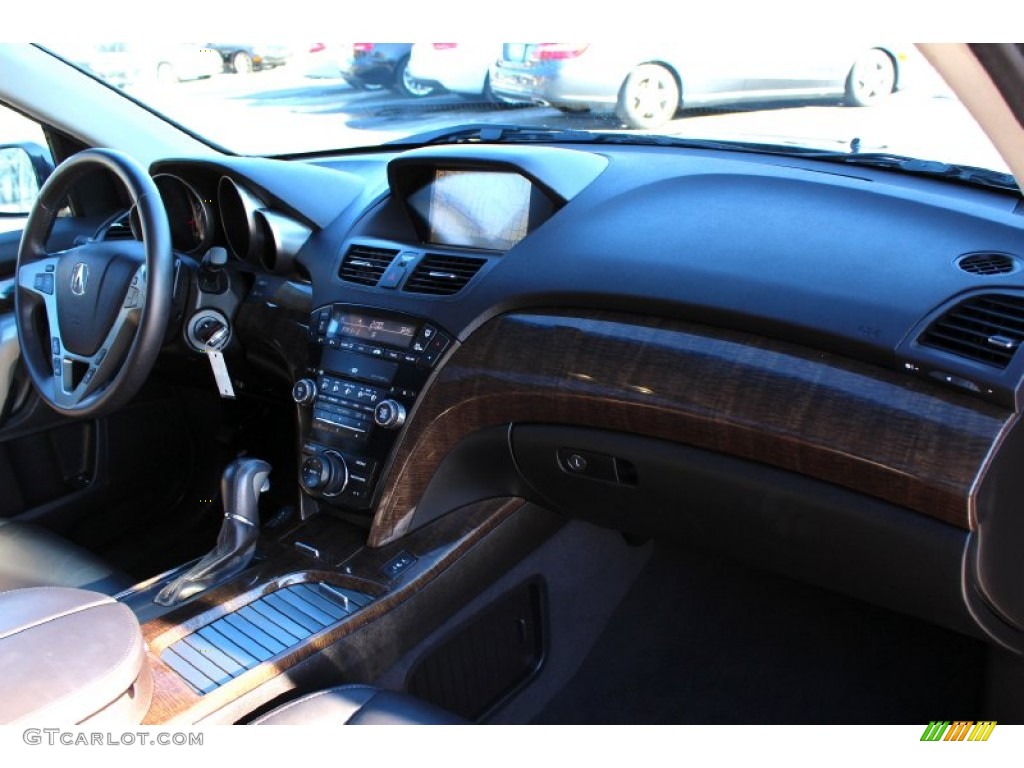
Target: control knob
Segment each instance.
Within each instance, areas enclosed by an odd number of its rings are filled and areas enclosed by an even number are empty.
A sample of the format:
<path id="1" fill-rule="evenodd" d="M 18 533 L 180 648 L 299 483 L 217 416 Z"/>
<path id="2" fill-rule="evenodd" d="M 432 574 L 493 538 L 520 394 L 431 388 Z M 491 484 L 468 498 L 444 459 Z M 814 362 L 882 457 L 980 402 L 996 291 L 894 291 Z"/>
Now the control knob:
<path id="1" fill-rule="evenodd" d="M 317 394 L 317 388 L 316 383 L 311 379 L 305 378 L 297 381 L 293 387 L 292 391 L 292 395 L 295 402 L 300 405 L 310 405 L 315 401 Z"/>
<path id="2" fill-rule="evenodd" d="M 405 407 L 400 403 L 392 399 L 385 399 L 377 404 L 373 416 L 375 424 L 386 429 L 399 429 L 404 423 L 407 415 Z"/>
<path id="3" fill-rule="evenodd" d="M 342 456 L 334 451 L 327 451 L 305 457 L 300 470 L 300 482 L 306 490 L 318 493 L 324 496 L 335 496 L 343 492 L 348 485 L 349 475 L 347 464 Z"/>

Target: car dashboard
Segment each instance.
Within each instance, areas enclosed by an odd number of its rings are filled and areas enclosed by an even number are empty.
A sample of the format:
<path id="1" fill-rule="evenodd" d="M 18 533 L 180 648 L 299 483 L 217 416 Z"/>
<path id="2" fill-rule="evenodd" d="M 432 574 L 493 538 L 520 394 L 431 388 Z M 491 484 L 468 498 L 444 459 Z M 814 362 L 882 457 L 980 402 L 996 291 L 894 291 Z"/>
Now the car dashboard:
<path id="1" fill-rule="evenodd" d="M 257 357 L 293 390 L 297 428 L 295 491 L 303 520 L 332 516 L 366 525 L 366 546 L 400 553 L 407 536 L 485 499 L 524 498 L 556 512 L 637 536 L 677 535 L 766 567 L 1016 649 L 1024 648 L 1024 601 L 1016 552 L 1024 534 L 1017 506 L 1022 439 L 1018 424 L 1024 357 L 1015 354 L 1024 336 L 1024 209 L 1013 195 L 879 170 L 832 166 L 806 158 L 649 146 L 579 147 L 479 143 L 288 159 L 169 159 L 153 165 L 180 254 L 200 261 L 180 336 L 194 357 L 207 349 L 213 319 L 229 369 Z"/>

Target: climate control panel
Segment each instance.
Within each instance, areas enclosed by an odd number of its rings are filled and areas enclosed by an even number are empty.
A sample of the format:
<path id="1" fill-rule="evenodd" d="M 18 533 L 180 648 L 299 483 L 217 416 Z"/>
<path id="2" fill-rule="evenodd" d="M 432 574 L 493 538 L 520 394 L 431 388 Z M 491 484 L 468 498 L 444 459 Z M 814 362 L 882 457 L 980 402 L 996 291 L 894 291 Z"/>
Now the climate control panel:
<path id="1" fill-rule="evenodd" d="M 451 335 L 430 322 L 403 314 L 340 304 L 317 308 L 310 317 L 310 368 L 293 386 L 293 398 L 309 417 L 303 420 L 303 453 L 300 464 L 300 489 L 328 504 L 355 509 L 371 507 L 379 468 L 384 465 L 435 365 L 451 347 Z"/>

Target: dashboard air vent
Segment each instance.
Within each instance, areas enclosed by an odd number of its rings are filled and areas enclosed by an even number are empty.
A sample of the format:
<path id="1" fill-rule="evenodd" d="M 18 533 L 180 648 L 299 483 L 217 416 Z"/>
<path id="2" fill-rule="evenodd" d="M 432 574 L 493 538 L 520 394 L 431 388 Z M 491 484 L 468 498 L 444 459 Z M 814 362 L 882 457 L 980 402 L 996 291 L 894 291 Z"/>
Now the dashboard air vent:
<path id="1" fill-rule="evenodd" d="M 125 240 L 136 239 L 130 220 L 129 215 L 126 214 L 110 223 L 106 230 L 102 234 L 101 239 L 108 240 Z"/>
<path id="2" fill-rule="evenodd" d="M 452 295 L 461 290 L 487 261 L 482 258 L 445 256 L 436 254 L 426 254 L 422 259 L 406 283 L 404 290 L 410 292 L 435 295 Z"/>
<path id="3" fill-rule="evenodd" d="M 361 245 L 353 245 L 349 249 L 344 258 L 339 271 L 339 277 L 343 280 L 369 286 L 375 286 L 394 258 L 398 254 L 398 250 Z"/>
<path id="4" fill-rule="evenodd" d="M 922 345 L 942 350 L 999 368 L 1005 368 L 1024 339 L 1024 297 L 993 294 L 987 294 L 970 298 L 954 306 L 931 324 L 919 338 Z"/>
<path id="5" fill-rule="evenodd" d="M 1012 273 L 1017 269 L 1017 262 L 1012 256 L 998 253 L 976 253 L 963 256 L 958 260 L 957 265 L 963 271 L 976 275 L 987 276 Z"/>

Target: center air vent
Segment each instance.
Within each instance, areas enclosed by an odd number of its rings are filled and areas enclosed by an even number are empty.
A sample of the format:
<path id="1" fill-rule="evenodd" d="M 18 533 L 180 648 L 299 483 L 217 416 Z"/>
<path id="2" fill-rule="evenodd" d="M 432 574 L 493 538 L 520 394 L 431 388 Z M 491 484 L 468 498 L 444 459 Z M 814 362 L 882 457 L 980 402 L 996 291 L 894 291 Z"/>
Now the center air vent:
<path id="1" fill-rule="evenodd" d="M 920 341 L 922 345 L 942 350 L 999 368 L 1005 368 L 1024 339 L 1024 298 L 1010 295 L 988 294 L 970 298 L 956 305 L 933 322 L 921 336 Z"/>
<path id="2" fill-rule="evenodd" d="M 456 293 L 467 284 L 486 262 L 484 258 L 445 256 L 437 254 L 426 254 L 422 259 L 406 283 L 404 290 L 410 292 L 437 295 L 451 295 Z"/>
<path id="3" fill-rule="evenodd" d="M 1006 254 L 994 253 L 975 253 L 961 257 L 957 262 L 957 266 L 963 271 L 976 275 L 987 276 L 1012 273 L 1018 269 L 1018 264 L 1015 258 Z"/>
<path id="4" fill-rule="evenodd" d="M 398 254 L 398 250 L 381 248 L 363 245 L 352 245 L 345 256 L 339 271 L 339 277 L 343 280 L 369 286 L 375 286 L 394 258 Z"/>

